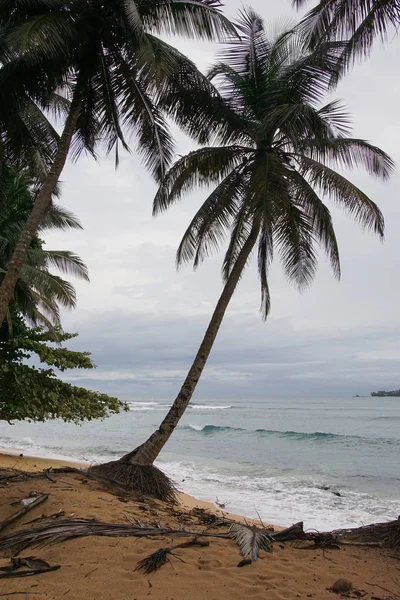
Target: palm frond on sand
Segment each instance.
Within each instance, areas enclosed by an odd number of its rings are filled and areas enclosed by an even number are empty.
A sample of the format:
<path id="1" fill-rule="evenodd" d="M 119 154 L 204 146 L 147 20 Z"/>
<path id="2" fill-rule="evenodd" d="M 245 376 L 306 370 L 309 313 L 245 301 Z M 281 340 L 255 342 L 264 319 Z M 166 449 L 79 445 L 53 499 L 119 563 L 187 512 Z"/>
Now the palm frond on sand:
<path id="1" fill-rule="evenodd" d="M 253 526 L 244 525 L 239 523 L 235 523 L 231 525 L 229 532 L 231 539 L 235 540 L 239 547 L 242 555 L 245 559 L 248 558 L 252 561 L 256 561 L 259 554 L 259 550 L 272 551 L 272 544 L 275 540 L 273 536 L 258 528 Z"/>

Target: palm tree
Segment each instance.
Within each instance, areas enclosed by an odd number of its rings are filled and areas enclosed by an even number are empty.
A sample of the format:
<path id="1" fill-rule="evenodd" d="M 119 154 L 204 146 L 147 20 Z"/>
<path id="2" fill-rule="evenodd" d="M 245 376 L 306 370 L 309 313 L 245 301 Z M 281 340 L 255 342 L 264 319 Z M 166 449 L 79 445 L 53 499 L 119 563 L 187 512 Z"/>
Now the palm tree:
<path id="1" fill-rule="evenodd" d="M 349 118 L 341 104 L 335 100 L 321 107 L 320 103 L 328 87 L 332 70 L 335 66 L 335 46 L 320 47 L 315 52 L 303 51 L 304 45 L 298 33 L 287 32 L 274 39 L 268 37 L 261 19 L 251 8 L 243 11 L 237 25 L 241 38 L 228 44 L 221 61 L 210 71 L 210 78 L 216 81 L 225 103 L 226 119 L 237 128 L 217 138 L 218 145 L 197 149 L 176 162 L 163 179 L 154 201 L 154 214 L 166 209 L 193 189 L 210 185 L 213 189 L 189 225 L 177 252 L 177 265 L 192 260 L 195 267 L 228 239 L 222 270 L 224 287 L 197 353 L 181 388 L 166 417 L 147 441 L 119 460 L 94 467 L 93 472 L 165 498 L 172 494 L 168 482 L 153 465 L 155 460 L 178 424 L 188 405 L 205 366 L 229 303 L 252 253 L 256 253 L 261 287 L 261 312 L 265 320 L 270 310 L 268 271 L 274 252 L 278 253 L 287 278 L 302 289 L 311 284 L 316 271 L 319 245 L 327 254 L 336 277 L 340 276 L 339 253 L 330 211 L 323 201 L 326 197 L 346 211 L 364 227 L 383 237 L 384 221 L 379 208 L 366 194 L 339 173 L 337 169 L 364 167 L 368 173 L 385 181 L 393 168 L 393 161 L 381 150 L 363 140 L 349 137 Z"/>
<path id="2" fill-rule="evenodd" d="M 0 106 L 7 107 L 21 103 L 27 96 L 44 109 L 48 108 L 51 95 L 60 88 L 66 91 L 71 101 L 63 131 L 50 168 L 8 265 L 7 272 L 0 287 L 0 324 L 4 318 L 30 243 L 49 204 L 73 141 L 73 155 L 76 159 L 83 149 L 93 154 L 99 141 L 103 142 L 109 151 L 115 149 L 117 163 L 119 144 L 128 149 L 124 131 L 128 130 L 136 136 L 140 153 L 146 166 L 156 178 L 161 179 L 173 155 L 173 142 L 161 109 L 170 110 L 171 115 L 188 116 L 186 128 L 190 133 L 196 131 L 200 122 L 198 116 L 189 112 L 192 107 L 189 102 L 196 87 L 201 94 L 212 89 L 206 79 L 199 73 L 194 64 L 175 49 L 157 37 L 158 33 L 170 33 L 213 40 L 234 32 L 233 25 L 221 14 L 219 0 L 69 0 L 65 2 L 58 0 L 2 0 L 0 7 L 0 31 L 4 30 L 3 66 L 0 70 Z"/>
<path id="3" fill-rule="evenodd" d="M 310 10 L 301 23 L 309 38 L 309 42 L 313 48 L 322 41 L 331 40 L 347 40 L 338 68 L 339 76 L 355 58 L 368 55 L 376 38 L 380 37 L 383 41 L 387 41 L 389 29 L 395 30 L 400 24 L 400 0 L 320 0 L 318 4 Z M 306 4 L 308 0 L 293 0 L 293 3 L 298 9 Z"/>
<path id="4" fill-rule="evenodd" d="M 73 285 L 49 270 L 54 267 L 61 273 L 71 275 L 88 281 L 88 271 L 81 258 L 72 252 L 63 250 L 46 250 L 41 239 L 36 235 L 31 242 L 15 288 L 12 302 L 13 308 L 34 326 L 43 325 L 50 329 L 60 327 L 60 307 L 72 309 L 76 304 L 76 294 Z M 13 168 L 3 174 L 3 193 L 0 199 L 0 281 L 4 276 L 5 270 L 20 235 L 23 230 L 35 199 L 35 190 L 33 182 L 27 170 L 20 170 Z M 40 233 L 52 230 L 81 229 L 82 227 L 76 217 L 64 209 L 52 203 L 38 228 Z M 7 318 L 10 327 L 12 323 L 12 318 Z"/>

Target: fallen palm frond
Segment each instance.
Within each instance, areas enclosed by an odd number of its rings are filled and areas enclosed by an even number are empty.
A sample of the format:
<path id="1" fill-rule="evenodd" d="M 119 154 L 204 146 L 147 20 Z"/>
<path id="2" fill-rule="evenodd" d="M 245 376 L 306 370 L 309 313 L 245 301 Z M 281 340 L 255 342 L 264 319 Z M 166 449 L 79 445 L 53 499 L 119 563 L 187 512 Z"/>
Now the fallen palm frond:
<path id="1" fill-rule="evenodd" d="M 200 546 L 204 547 L 209 545 L 209 542 L 198 540 L 197 537 L 183 543 L 160 549 L 148 556 L 138 562 L 135 570 L 143 569 L 144 573 L 148 574 L 158 569 L 169 561 L 169 555 L 173 556 L 178 559 L 181 560 L 179 556 L 173 552 L 175 550 L 179 548 L 184 548 L 192 546 Z"/>
<path id="2" fill-rule="evenodd" d="M 106 523 L 91 519 L 66 519 L 53 523 L 45 524 L 35 527 L 29 528 L 0 537 L 0 550 L 4 550 L 16 548 L 38 547 L 53 543 L 59 543 L 74 538 L 93 535 L 98 536 L 125 537 L 143 537 L 169 535 L 182 536 L 204 536 L 224 538 L 227 539 L 228 536 L 217 533 L 213 534 L 205 532 L 201 533 L 183 529 L 172 529 L 167 527 L 147 525 Z"/>
<path id="3" fill-rule="evenodd" d="M 230 526 L 229 535 L 237 543 L 244 558 L 253 561 L 257 560 L 260 549 L 270 552 L 272 549 L 271 543 L 275 541 L 274 537 L 268 534 L 263 530 L 253 526 L 244 525 L 239 523 L 235 523 Z"/>
<path id="4" fill-rule="evenodd" d="M 39 574 L 52 571 L 58 570 L 61 565 L 54 565 L 52 566 L 45 561 L 34 557 L 17 558 L 13 557 L 11 560 L 11 565 L 7 567 L 0 567 L 0 578 L 25 577 Z M 19 570 L 23 567 L 27 567 L 27 569 Z"/>

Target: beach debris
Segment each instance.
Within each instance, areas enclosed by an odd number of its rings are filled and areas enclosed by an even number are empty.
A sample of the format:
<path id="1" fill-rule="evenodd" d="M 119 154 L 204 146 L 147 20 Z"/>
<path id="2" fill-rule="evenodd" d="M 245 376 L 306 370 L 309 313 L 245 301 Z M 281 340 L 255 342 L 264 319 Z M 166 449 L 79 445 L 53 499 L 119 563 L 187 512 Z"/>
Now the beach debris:
<path id="1" fill-rule="evenodd" d="M 263 530 L 253 526 L 244 525 L 239 523 L 233 523 L 230 528 L 229 533 L 230 538 L 236 541 L 244 558 L 253 562 L 257 560 L 260 548 L 268 552 L 272 551 L 272 544 L 275 540 L 274 537 L 267 533 Z M 241 567 L 244 565 L 239 563 Z"/>
<path id="2" fill-rule="evenodd" d="M 356 528 L 340 529 L 327 532 L 307 532 L 303 538 L 309 541 L 313 541 L 317 547 L 329 548 L 337 546 L 356 546 L 383 547 L 400 548 L 400 517 L 393 521 L 377 523 Z"/>
<path id="3" fill-rule="evenodd" d="M 41 520 L 55 519 L 60 518 L 60 517 L 65 515 L 65 514 L 64 510 L 60 509 L 57 512 L 47 515 L 43 513 L 41 516 L 31 520 L 25 523 L 25 525 L 31 524 Z"/>
<path id="4" fill-rule="evenodd" d="M 340 578 L 330 587 L 331 591 L 337 594 L 341 594 L 350 592 L 353 588 L 353 583 L 349 580 L 344 578 Z"/>
<path id="5" fill-rule="evenodd" d="M 48 499 L 48 494 L 38 494 L 32 495 L 30 494 L 27 498 L 23 498 L 21 501 L 22 506 L 19 510 L 14 513 L 9 517 L 0 523 L 0 531 L 4 530 L 7 527 L 26 514 L 30 511 L 37 506 L 41 504 Z"/>
<path id="6" fill-rule="evenodd" d="M 199 540 L 197 536 L 186 542 L 178 544 L 165 548 L 161 548 L 138 562 L 135 571 L 142 569 L 145 575 L 155 571 L 168 562 L 170 562 L 169 556 L 172 556 L 184 562 L 179 555 L 174 552 L 174 550 L 193 546 L 198 546 L 205 547 L 209 545 L 208 541 Z"/>
<path id="7" fill-rule="evenodd" d="M 60 569 L 60 565 L 51 565 L 44 560 L 33 557 L 27 557 L 23 558 L 15 557 L 11 557 L 11 566 L 0 567 L 0 578 L 23 577 L 35 575 Z M 24 567 L 27 568 L 23 570 L 19 570 Z"/>
<path id="8" fill-rule="evenodd" d="M 233 522 L 228 519 L 223 515 L 222 517 L 208 511 L 207 509 L 198 507 L 194 507 L 190 512 L 190 514 L 197 518 L 200 523 L 211 526 L 223 526 L 229 525 Z"/>
<path id="9" fill-rule="evenodd" d="M 227 501 L 223 502 L 220 502 L 217 496 L 216 498 L 215 505 L 219 507 L 221 509 L 225 509 L 228 505 L 229 503 Z"/>
<path id="10" fill-rule="evenodd" d="M 252 564 L 252 560 L 250 559 L 242 559 L 237 565 L 238 568 L 243 567 Z"/>
<path id="11" fill-rule="evenodd" d="M 52 470 L 51 466 L 50 468 L 44 469 L 43 472 L 44 475 L 50 482 L 55 483 L 56 483 L 56 479 L 55 479 L 49 475 Z"/>
<path id="12" fill-rule="evenodd" d="M 228 539 L 229 535 L 225 534 L 206 532 L 198 532 L 182 529 L 173 529 L 163 526 L 144 524 L 139 525 L 128 523 L 109 523 L 91 519 L 76 518 L 60 520 L 54 523 L 49 523 L 23 529 L 0 537 L 0 551 L 15 548 L 39 547 L 54 543 L 60 543 L 73 538 L 95 535 L 96 536 L 125 537 L 144 537 L 172 535 L 177 536 L 204 536 Z"/>

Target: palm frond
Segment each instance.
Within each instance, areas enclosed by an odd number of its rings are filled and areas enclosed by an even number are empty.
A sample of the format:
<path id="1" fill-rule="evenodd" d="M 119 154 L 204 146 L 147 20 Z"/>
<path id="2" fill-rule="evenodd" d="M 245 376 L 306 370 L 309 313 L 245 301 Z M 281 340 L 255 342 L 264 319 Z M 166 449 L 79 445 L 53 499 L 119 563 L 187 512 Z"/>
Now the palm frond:
<path id="1" fill-rule="evenodd" d="M 60 277 L 25 263 L 21 270 L 20 279 L 27 284 L 31 288 L 40 294 L 40 298 L 43 302 L 44 298 L 48 304 L 52 306 L 56 304 L 69 309 L 76 307 L 76 293 L 73 285 Z"/>
<path id="2" fill-rule="evenodd" d="M 140 78 L 128 62 L 120 55 L 113 77 L 114 94 L 121 99 L 119 106 L 121 117 L 121 124 L 131 131 L 137 139 L 138 151 L 146 167 L 157 180 L 161 180 L 172 159 L 174 148 L 173 140 L 167 122 L 151 95 L 146 88 L 146 78 Z"/>
<path id="3" fill-rule="evenodd" d="M 196 150 L 181 158 L 173 165 L 163 179 L 153 202 L 153 216 L 165 210 L 173 203 L 181 199 L 182 195 L 194 187 L 199 188 L 221 183 L 237 166 L 246 161 L 246 157 L 253 149 L 239 146 L 231 146 L 229 147 L 208 147 Z"/>
<path id="4" fill-rule="evenodd" d="M 309 216 L 312 221 L 312 228 L 318 241 L 325 251 L 328 257 L 335 277 L 340 280 L 341 271 L 338 245 L 333 225 L 331 214 L 327 206 L 323 203 L 310 184 L 295 170 L 289 170 L 288 177 L 293 184 L 292 194 L 297 205 Z"/>
<path id="5" fill-rule="evenodd" d="M 233 221 L 232 230 L 227 250 L 224 256 L 222 267 L 222 276 L 225 283 L 227 282 L 237 260 L 244 245 L 250 236 L 253 229 L 253 217 L 252 212 L 247 204 L 243 203 L 241 208 L 237 212 Z"/>
<path id="6" fill-rule="evenodd" d="M 325 163 L 327 162 L 336 167 L 341 168 L 353 169 L 363 167 L 369 175 L 376 176 L 384 181 L 388 179 L 394 170 L 395 164 L 391 157 L 379 148 L 361 139 L 347 138 L 335 138 L 328 137 L 320 139 L 309 139 L 301 140 L 296 148 L 297 152 L 304 154 L 317 161 Z"/>
<path id="7" fill-rule="evenodd" d="M 315 187 L 320 190 L 322 194 L 331 198 L 338 206 L 342 208 L 352 216 L 365 228 L 371 230 L 383 238 L 384 234 L 384 218 L 378 206 L 363 192 L 356 186 L 340 174 L 314 159 L 302 155 L 300 171 L 303 176 L 309 179 L 310 183 Z"/>
<path id="8" fill-rule="evenodd" d="M 236 29 L 220 9 L 221 5 L 218 0 L 152 0 L 148 2 L 140 2 L 140 10 L 144 25 L 148 31 L 174 36 L 178 35 L 193 38 L 197 38 L 221 41 L 231 36 L 237 36 Z"/>
<path id="9" fill-rule="evenodd" d="M 39 249 L 41 250 L 29 249 L 27 257 L 30 265 L 45 268 L 54 267 L 63 274 L 70 275 L 82 280 L 89 281 L 88 268 L 79 256 L 69 251 L 45 250 Z"/>
<path id="10" fill-rule="evenodd" d="M 269 535 L 264 531 L 256 527 L 252 527 L 238 523 L 235 523 L 231 525 L 229 532 L 229 536 L 237 543 L 244 558 L 250 558 L 252 562 L 258 560 L 259 550 L 263 550 L 268 552 L 271 551 L 271 545 L 274 540 L 273 536 Z"/>
<path id="11" fill-rule="evenodd" d="M 400 6 L 396 0 L 385 0 L 381 2 L 374 2 L 362 0 L 322 0 L 308 12 L 300 24 L 300 29 L 305 32 L 310 46 L 315 48 L 324 40 L 348 40 L 348 44 L 345 45 L 338 66 L 338 76 L 342 75 L 357 57 L 369 56 L 374 40 L 378 37 L 383 41 L 387 41 L 388 32 L 390 28 L 397 28 L 400 23 Z M 294 0 L 293 4 L 299 8 L 305 4 L 307 0 Z"/>
<path id="12" fill-rule="evenodd" d="M 45 231 L 45 230 L 58 229 L 64 231 L 71 229 L 78 230 L 76 229 L 82 230 L 83 226 L 77 217 L 70 211 L 56 204 L 52 203 L 49 209 L 41 221 L 40 230 Z"/>
<path id="13" fill-rule="evenodd" d="M 288 280 L 295 283 L 300 291 L 303 290 L 311 284 L 315 276 L 317 265 L 317 255 L 315 249 L 315 232 L 313 229 L 313 220 L 307 213 L 293 203 L 289 203 L 281 207 L 281 213 L 278 217 L 274 231 L 275 242 L 278 248 L 282 265 Z"/>
<path id="14" fill-rule="evenodd" d="M 232 219 L 241 203 L 244 186 L 241 170 L 234 170 L 221 182 L 209 196 L 197 212 L 185 233 L 177 250 L 176 262 L 178 266 L 193 259 L 195 267 L 214 251 L 219 249 L 228 234 Z"/>

